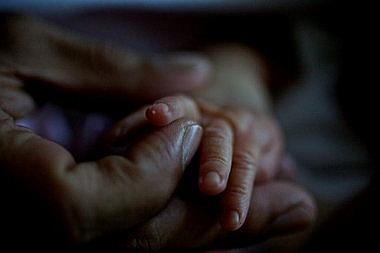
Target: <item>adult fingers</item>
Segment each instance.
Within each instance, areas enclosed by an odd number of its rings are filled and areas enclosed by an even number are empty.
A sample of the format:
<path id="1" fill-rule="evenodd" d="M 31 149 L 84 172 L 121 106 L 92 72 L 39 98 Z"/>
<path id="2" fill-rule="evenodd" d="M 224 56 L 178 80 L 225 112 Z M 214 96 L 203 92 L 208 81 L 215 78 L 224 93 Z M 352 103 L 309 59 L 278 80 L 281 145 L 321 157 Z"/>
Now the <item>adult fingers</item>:
<path id="1" fill-rule="evenodd" d="M 242 228 L 234 232 L 227 232 L 221 228 L 214 214 L 218 204 L 209 201 L 205 202 L 199 201 L 194 202 L 177 198 L 172 199 L 164 210 L 149 221 L 126 234 L 122 233 L 112 241 L 112 246 L 105 240 L 104 247 L 108 249 L 113 246 L 123 249 L 143 251 L 172 251 L 196 249 L 234 248 L 247 246 L 251 246 L 260 241 L 276 236 L 290 234 L 304 229 L 311 225 L 316 215 L 316 208 L 313 198 L 301 188 L 292 184 L 280 182 L 271 182 L 264 185 L 258 185 L 255 189 L 250 206 L 250 211 Z"/>
<path id="2" fill-rule="evenodd" d="M 77 240 L 86 241 L 116 231 L 125 230 L 151 217 L 164 207 L 174 191 L 182 175 L 186 165 L 190 160 L 197 149 L 200 142 L 202 131 L 200 126 L 189 120 L 178 120 L 167 126 L 153 131 L 126 149 L 123 156 L 108 156 L 96 162 L 78 164 L 71 172 L 67 184 L 75 205 L 76 217 L 71 228 L 75 233 Z"/>
<path id="3" fill-rule="evenodd" d="M 167 126 L 150 133 L 125 151 L 125 157 L 119 156 L 109 156 L 99 160 L 77 164 L 69 152 L 55 143 L 44 139 L 36 135 L 29 130 L 15 125 L 12 118 L 0 108 L 0 159 L 1 165 L 9 176 L 28 189 L 27 193 L 41 198 L 51 212 L 61 220 L 65 225 L 71 240 L 84 241 L 118 230 L 126 229 L 150 217 L 163 208 L 175 189 L 186 165 L 190 160 L 198 147 L 200 141 L 202 129 L 192 121 L 186 120 L 178 120 Z"/>
<path id="4" fill-rule="evenodd" d="M 0 50 L 0 55 L 4 54 L 7 64 L 2 70 L 23 80 L 30 81 L 36 81 L 40 84 L 44 83 L 54 88 L 81 93 L 103 95 L 107 94 L 117 96 L 127 97 L 138 101 L 155 99 L 175 93 L 193 90 L 203 85 L 208 77 L 210 70 L 210 63 L 205 57 L 194 53 L 175 53 L 161 56 L 145 57 L 109 44 L 91 41 L 73 35 L 67 32 L 62 32 L 52 26 L 24 17 L 8 18 L 3 26 L 5 28 L 2 35 L 5 39 L 5 43 Z"/>
<path id="5" fill-rule="evenodd" d="M 210 116 L 209 119 L 204 128 L 204 132 L 200 154 L 201 158 L 199 172 L 199 188 L 201 192 L 210 195 L 215 195 L 220 193 L 225 190 L 231 169 L 233 148 L 233 132 L 229 123 L 222 119 Z"/>
<path id="6" fill-rule="evenodd" d="M 162 98 L 156 101 L 150 106 L 146 109 L 146 117 L 150 123 L 154 124 L 152 125 L 162 126 L 166 125 L 177 119 L 185 117 L 197 121 L 200 117 L 200 113 L 195 101 L 188 97 L 183 95 L 178 95 L 174 96 L 170 96 Z"/>

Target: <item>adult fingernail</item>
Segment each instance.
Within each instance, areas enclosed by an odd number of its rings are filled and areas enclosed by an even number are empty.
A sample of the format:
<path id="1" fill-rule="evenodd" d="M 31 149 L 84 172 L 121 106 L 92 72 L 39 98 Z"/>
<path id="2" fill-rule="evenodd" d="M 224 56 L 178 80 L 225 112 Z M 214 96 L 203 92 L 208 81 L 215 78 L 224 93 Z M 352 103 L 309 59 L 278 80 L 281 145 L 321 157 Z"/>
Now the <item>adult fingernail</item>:
<path id="1" fill-rule="evenodd" d="M 169 70 L 171 72 L 182 73 L 197 73 L 203 75 L 209 71 L 211 65 L 208 59 L 202 56 L 194 54 L 188 53 L 178 53 L 168 56 L 169 57 L 157 58 L 153 59 L 153 62 L 155 69 L 166 74 L 167 74 Z"/>
<path id="2" fill-rule="evenodd" d="M 269 226 L 268 233 L 272 235 L 278 235 L 302 230 L 306 228 L 311 224 L 314 219 L 314 215 L 315 211 L 313 207 L 305 206 L 307 205 L 300 204 L 288 211 L 287 211 L 276 218 Z"/>
<path id="3" fill-rule="evenodd" d="M 199 145 L 201 140 L 202 133 L 202 129 L 200 125 L 194 124 L 195 125 L 188 126 L 185 131 L 183 138 L 182 145 L 182 154 L 184 169 L 186 166 L 190 161 L 198 148 Z"/>

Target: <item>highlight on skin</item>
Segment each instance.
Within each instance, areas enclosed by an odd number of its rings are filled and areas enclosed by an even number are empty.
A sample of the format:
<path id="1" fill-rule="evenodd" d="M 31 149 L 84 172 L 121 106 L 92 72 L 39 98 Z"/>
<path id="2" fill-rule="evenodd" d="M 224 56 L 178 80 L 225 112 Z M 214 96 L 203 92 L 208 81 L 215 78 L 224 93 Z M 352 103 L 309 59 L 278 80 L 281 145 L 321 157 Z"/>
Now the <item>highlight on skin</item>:
<path id="1" fill-rule="evenodd" d="M 181 118 L 189 118 L 202 124 L 204 131 L 200 148 L 200 159 L 198 184 L 200 192 L 206 195 L 213 196 L 222 194 L 220 223 L 225 230 L 235 230 L 240 228 L 244 223 L 248 212 L 249 200 L 253 190 L 253 182 L 259 183 L 264 180 L 259 180 L 263 170 L 269 176 L 264 177 L 268 180 L 276 175 L 278 168 L 273 168 L 275 163 L 270 166 L 261 167 L 261 161 L 266 157 L 280 161 L 281 155 L 278 150 L 272 148 L 281 139 L 274 141 L 267 141 L 271 138 L 259 138 L 265 135 L 273 135 L 274 128 L 262 123 L 266 121 L 245 110 L 236 110 L 209 105 L 205 105 L 201 102 L 195 102 L 189 97 L 181 95 L 162 98 L 126 117 L 117 123 L 111 132 L 112 139 L 117 140 L 131 134 L 132 129 L 152 126 L 163 127 Z"/>
<path id="2" fill-rule="evenodd" d="M 181 95 L 175 96 L 169 96 L 158 100 L 146 109 L 146 119 L 152 124 L 158 126 L 164 126 L 169 124 L 175 120 L 185 117 L 194 120 L 199 120 L 200 114 L 198 107 L 195 102 L 191 99 L 185 96 Z"/>
<path id="3" fill-rule="evenodd" d="M 235 230 L 241 227 L 245 220 L 246 215 L 248 211 L 248 204 L 245 200 L 250 198 L 252 191 L 252 187 L 257 168 L 252 165 L 247 165 L 248 170 L 243 170 L 239 169 L 240 162 L 233 164 L 234 148 L 234 130 L 231 124 L 222 117 L 223 111 L 219 109 L 215 115 L 208 115 L 204 112 L 207 115 L 202 115 L 201 120 L 204 124 L 204 133 L 200 150 L 201 161 L 199 175 L 199 188 L 201 192 L 207 195 L 218 195 L 224 192 L 222 204 L 221 225 L 227 230 Z M 146 113 L 146 117 L 147 121 L 156 126 L 162 126 L 182 117 L 187 117 L 200 118 L 199 108 L 193 100 L 185 96 L 173 96 L 163 98 L 157 101 L 147 108 Z M 244 188 L 241 194 L 235 194 L 235 190 L 241 182 Z M 241 141 L 246 142 L 243 132 Z M 242 148 L 238 146 L 234 149 L 240 150 Z M 247 183 L 247 180 L 252 181 L 252 184 Z M 242 152 L 250 152 L 243 149 Z M 254 141 L 250 143 L 254 146 Z M 239 161 L 239 156 L 235 158 Z M 215 112 L 208 112 L 212 114 Z"/>

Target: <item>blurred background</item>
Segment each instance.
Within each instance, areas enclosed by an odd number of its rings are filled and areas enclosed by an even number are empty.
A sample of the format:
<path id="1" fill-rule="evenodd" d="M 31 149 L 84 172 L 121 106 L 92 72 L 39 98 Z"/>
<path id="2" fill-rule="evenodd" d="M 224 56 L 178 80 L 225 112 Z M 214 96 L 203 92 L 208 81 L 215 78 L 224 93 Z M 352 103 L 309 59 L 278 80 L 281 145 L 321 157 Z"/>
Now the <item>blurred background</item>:
<path id="1" fill-rule="evenodd" d="M 94 0 L 62 0 L 58 1 L 38 0 L 20 0 L 6 1 L 0 0 L 0 9 L 4 12 L 14 12 L 38 16 L 63 28 L 95 39 L 117 44 L 123 47 L 146 53 L 171 51 L 198 50 L 219 43 L 231 42 L 240 43 L 253 48 L 265 59 L 271 72 L 268 83 L 272 96 L 275 110 L 285 133 L 288 148 L 299 164 L 298 181 L 314 194 L 318 202 L 320 214 L 317 224 L 311 231 L 294 236 L 276 239 L 254 248 L 243 250 L 247 252 L 318 252 L 322 250 L 351 249 L 366 251 L 375 244 L 375 232 L 379 221 L 376 203 L 378 188 L 378 136 L 377 108 L 374 96 L 378 78 L 375 69 L 376 42 L 375 15 L 370 1 L 276 0 L 208 0 L 183 1 L 167 0 L 112 0 L 108 1 Z"/>

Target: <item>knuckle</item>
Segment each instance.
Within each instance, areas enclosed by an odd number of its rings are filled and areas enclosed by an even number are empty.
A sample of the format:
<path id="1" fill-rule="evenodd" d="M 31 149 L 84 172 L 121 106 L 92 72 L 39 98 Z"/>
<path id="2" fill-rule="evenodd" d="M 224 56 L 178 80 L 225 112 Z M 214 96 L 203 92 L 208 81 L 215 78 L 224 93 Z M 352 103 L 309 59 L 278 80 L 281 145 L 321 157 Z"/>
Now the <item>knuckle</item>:
<path id="1" fill-rule="evenodd" d="M 209 125 L 218 129 L 228 130 L 229 129 L 229 125 L 227 121 L 225 119 L 221 118 L 213 117 L 209 124 Z"/>
<path id="2" fill-rule="evenodd" d="M 119 156 L 109 156 L 107 157 L 102 159 L 98 161 L 97 162 L 99 169 L 101 167 L 100 172 L 108 178 L 112 178 L 115 184 L 117 182 L 122 184 L 125 183 L 129 183 L 129 180 L 134 177 L 141 176 L 140 173 L 138 176 L 137 173 L 141 171 L 135 167 L 137 166 L 123 157 Z"/>
<path id="3" fill-rule="evenodd" d="M 224 204 L 228 206 L 232 209 L 237 209 L 246 207 L 250 201 L 251 191 L 251 189 L 248 184 L 237 184 L 229 187 L 226 195 L 226 199 L 224 200 Z"/>
<path id="4" fill-rule="evenodd" d="M 230 162 L 226 160 L 226 158 L 219 157 L 217 158 L 213 158 L 209 159 L 206 161 L 202 162 L 201 167 L 202 173 L 206 173 L 210 171 L 218 171 L 221 175 L 225 175 L 227 172 L 225 171 L 229 171 L 231 164 Z"/>
<path id="5" fill-rule="evenodd" d="M 164 159 L 173 160 L 176 156 L 176 151 L 180 149 L 176 147 L 177 143 L 170 140 L 170 135 L 169 137 L 167 133 L 159 131 L 155 133 L 156 141 L 151 143 L 153 144 L 150 147 L 150 153 L 153 155 L 150 157 L 156 157 L 157 161 L 157 164 L 159 164 L 160 160 Z M 155 153 L 156 155 L 157 151 L 160 151 L 160 156 L 154 155 Z"/>
<path id="6" fill-rule="evenodd" d="M 235 185 L 231 185 L 228 191 L 228 194 L 235 199 L 241 199 L 243 197 L 247 196 L 249 193 L 249 189 L 247 185 L 248 184 L 233 184 Z"/>
<path id="7" fill-rule="evenodd" d="M 205 136 L 208 137 L 209 141 L 210 142 L 216 145 L 219 145 L 227 141 L 231 140 L 232 136 L 232 131 L 230 127 L 227 122 L 221 119 L 217 119 L 206 127 L 205 130 Z"/>
<path id="8" fill-rule="evenodd" d="M 223 167 L 223 168 L 231 166 L 231 161 L 225 156 L 220 155 L 218 154 L 212 155 L 214 154 L 209 154 L 211 155 L 207 156 L 207 160 L 206 160 L 201 164 L 204 166 L 210 166 L 218 168 L 219 167 Z"/>
<path id="9" fill-rule="evenodd" d="M 238 109 L 231 109 L 233 110 L 228 110 L 226 114 L 226 117 L 235 130 L 239 133 L 244 133 L 248 131 L 252 128 L 255 121 L 255 118 L 251 111 L 245 109 L 241 109 L 237 110 Z"/>
<path id="10" fill-rule="evenodd" d="M 235 152 L 233 160 L 233 167 L 235 167 L 245 173 L 250 171 L 254 172 L 257 168 L 257 162 L 254 156 L 251 152 Z"/>
<path id="11" fill-rule="evenodd" d="M 137 157 L 141 158 L 142 157 L 147 157 L 155 164 L 162 164 L 163 160 L 171 160 L 175 159 L 176 155 L 175 153 L 180 149 L 175 145 L 179 144 L 170 140 L 170 136 L 165 132 L 161 131 L 157 131 L 152 134 L 151 139 L 153 141 L 141 142 L 137 143 L 131 151 L 132 157 L 131 157 L 133 161 Z"/>
<path id="12" fill-rule="evenodd" d="M 215 127 L 207 127 L 205 131 L 205 137 L 208 145 L 216 145 L 218 146 L 224 143 L 228 138 L 222 130 Z"/>

